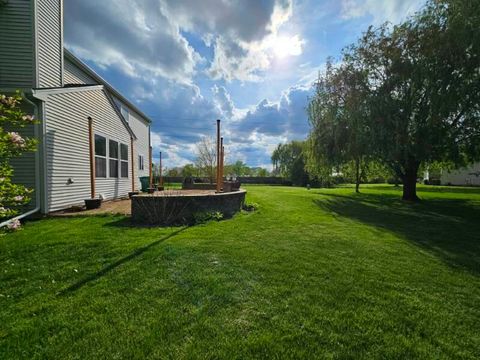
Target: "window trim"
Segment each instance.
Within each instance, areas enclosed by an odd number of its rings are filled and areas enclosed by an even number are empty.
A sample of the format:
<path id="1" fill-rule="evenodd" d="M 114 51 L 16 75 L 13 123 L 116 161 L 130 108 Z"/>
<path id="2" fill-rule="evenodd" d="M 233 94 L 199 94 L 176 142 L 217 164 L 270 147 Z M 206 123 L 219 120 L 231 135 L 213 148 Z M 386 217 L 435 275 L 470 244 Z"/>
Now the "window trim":
<path id="1" fill-rule="evenodd" d="M 119 178 L 129 178 L 129 148 L 128 144 L 123 143 L 119 142 Z M 122 156 L 122 145 L 124 145 L 125 146 L 127 150 L 126 155 L 126 159 L 123 159 Z M 125 164 L 126 164 L 127 168 L 126 176 L 123 176 L 122 169 L 122 165 Z"/>
<path id="2" fill-rule="evenodd" d="M 145 159 L 144 155 L 140 154 L 138 154 L 138 170 L 140 171 L 144 171 L 145 169 Z"/>
<path id="3" fill-rule="evenodd" d="M 95 169 L 95 178 L 104 179 L 108 178 L 107 166 L 108 162 L 107 160 L 108 158 L 108 150 L 107 146 L 108 142 L 108 138 L 107 137 L 103 135 L 98 133 L 94 133 L 94 151 L 95 165 L 94 163 Z M 96 137 L 100 137 L 104 139 L 105 139 L 105 155 L 97 155 L 96 150 L 97 150 L 96 145 Z M 105 160 L 105 176 L 99 176 L 97 170 L 96 172 L 97 166 L 97 160 L 96 162 L 97 157 Z"/>
<path id="4" fill-rule="evenodd" d="M 123 143 L 121 140 L 115 139 L 104 134 L 100 132 L 94 132 L 94 158 L 96 159 L 97 157 L 101 158 L 105 160 L 105 176 L 98 176 L 97 170 L 95 173 L 95 178 L 102 179 L 130 179 L 130 167 L 129 163 L 130 159 L 130 147 L 127 143 Z M 95 137 L 99 136 L 105 139 L 105 156 L 101 155 L 96 155 L 95 150 Z M 113 159 L 110 155 L 110 141 L 118 143 L 117 144 L 118 157 Z M 117 161 L 117 165 L 118 177 L 110 176 L 110 160 Z M 121 149 L 121 145 L 125 145 L 127 149 L 127 159 L 122 159 Z M 122 163 L 127 163 L 127 176 L 122 176 Z M 95 170 L 96 168 L 96 160 L 95 162 Z"/>
<path id="5" fill-rule="evenodd" d="M 120 164 L 119 157 L 119 146 L 120 142 L 116 140 L 114 140 L 110 138 L 108 142 L 108 170 L 109 178 L 117 179 L 120 178 L 119 170 L 119 162 Z M 110 143 L 112 142 L 116 143 L 117 153 L 117 157 L 115 158 L 111 156 L 110 151 Z M 116 161 L 116 168 L 117 176 L 112 176 L 111 173 L 111 161 Z"/>

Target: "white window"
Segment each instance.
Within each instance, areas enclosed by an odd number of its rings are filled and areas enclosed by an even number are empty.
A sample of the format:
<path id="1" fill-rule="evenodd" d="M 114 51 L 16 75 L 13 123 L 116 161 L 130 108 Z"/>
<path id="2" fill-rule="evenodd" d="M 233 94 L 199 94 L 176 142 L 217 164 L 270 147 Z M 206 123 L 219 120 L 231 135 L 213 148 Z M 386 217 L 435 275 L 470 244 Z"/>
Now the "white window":
<path id="1" fill-rule="evenodd" d="M 125 144 L 120 144 L 120 162 L 121 170 L 120 168 L 121 177 L 124 178 L 128 178 L 128 146 Z"/>
<path id="2" fill-rule="evenodd" d="M 106 138 L 99 135 L 95 135 L 95 173 L 96 177 L 101 178 L 107 178 L 106 163 L 107 165 L 106 158 Z"/>
<path id="3" fill-rule="evenodd" d="M 138 158 L 139 170 L 144 170 L 144 157 L 143 155 L 139 155 Z"/>
<path id="4" fill-rule="evenodd" d="M 118 170 L 119 164 L 119 155 L 118 142 L 117 142 L 113 140 L 109 140 L 109 177 L 112 178 L 118 178 L 119 176 L 119 168 Z"/>

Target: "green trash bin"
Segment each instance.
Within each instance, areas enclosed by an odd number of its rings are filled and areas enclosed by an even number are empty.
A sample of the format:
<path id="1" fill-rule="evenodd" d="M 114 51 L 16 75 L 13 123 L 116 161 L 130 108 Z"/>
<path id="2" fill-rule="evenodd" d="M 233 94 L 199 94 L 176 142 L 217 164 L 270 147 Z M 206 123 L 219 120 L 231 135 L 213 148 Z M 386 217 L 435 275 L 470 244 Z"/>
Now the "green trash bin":
<path id="1" fill-rule="evenodd" d="M 150 184 L 150 180 L 148 176 L 144 176 L 139 178 L 141 183 L 141 191 L 144 192 L 148 192 L 148 189 Z"/>

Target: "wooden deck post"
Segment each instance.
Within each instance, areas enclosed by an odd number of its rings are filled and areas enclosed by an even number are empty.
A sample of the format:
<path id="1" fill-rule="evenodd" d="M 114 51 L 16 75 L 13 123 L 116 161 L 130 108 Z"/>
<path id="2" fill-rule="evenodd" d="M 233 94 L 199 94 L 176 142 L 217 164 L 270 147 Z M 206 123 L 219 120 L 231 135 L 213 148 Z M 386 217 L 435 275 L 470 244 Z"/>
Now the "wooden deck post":
<path id="1" fill-rule="evenodd" d="M 159 186 L 163 186 L 163 182 L 162 165 L 162 152 L 160 152 L 159 155 Z"/>
<path id="2" fill-rule="evenodd" d="M 223 141 L 224 141 L 223 137 L 221 137 L 220 146 L 220 172 L 219 176 L 220 186 L 221 191 L 223 191 L 223 182 L 224 164 L 224 150 Z"/>
<path id="3" fill-rule="evenodd" d="M 149 149 L 149 188 L 152 188 L 153 186 L 153 181 L 152 164 L 152 146 L 150 146 Z"/>
<path id="4" fill-rule="evenodd" d="M 95 193 L 95 167 L 94 148 L 94 144 L 93 123 L 93 119 L 90 117 L 88 117 L 88 129 L 89 145 L 89 149 L 90 171 L 90 180 L 91 194 L 91 198 L 94 199 L 96 194 Z"/>
<path id="5" fill-rule="evenodd" d="M 132 185 L 132 192 L 136 192 L 135 179 L 134 153 L 134 140 L 132 136 L 131 139 L 131 167 Z"/>
<path id="6" fill-rule="evenodd" d="M 216 156 L 217 154 L 216 163 L 216 192 L 220 192 L 221 191 L 220 182 L 220 161 L 221 153 L 220 155 L 221 150 L 220 143 L 220 121 L 221 120 L 217 119 L 217 139 Z"/>

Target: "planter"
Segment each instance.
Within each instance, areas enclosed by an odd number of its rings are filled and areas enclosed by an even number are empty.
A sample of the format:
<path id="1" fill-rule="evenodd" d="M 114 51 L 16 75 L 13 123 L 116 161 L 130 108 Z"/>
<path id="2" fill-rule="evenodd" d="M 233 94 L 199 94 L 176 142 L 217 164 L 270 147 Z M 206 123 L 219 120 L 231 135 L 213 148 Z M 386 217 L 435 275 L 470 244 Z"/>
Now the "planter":
<path id="1" fill-rule="evenodd" d="M 137 191 L 132 191 L 134 192 L 129 192 L 128 195 L 130 200 L 132 197 L 132 196 L 137 195 L 140 193 Z"/>
<path id="2" fill-rule="evenodd" d="M 154 187 L 150 188 L 148 188 L 147 191 L 149 194 L 153 194 L 155 192 L 156 188 Z"/>
<path id="3" fill-rule="evenodd" d="M 87 210 L 96 209 L 100 208 L 102 201 L 102 199 L 98 198 L 94 198 L 96 199 L 85 199 L 85 206 Z"/>
<path id="4" fill-rule="evenodd" d="M 163 191 L 164 190 L 164 186 L 158 186 L 157 189 L 159 191 Z"/>

